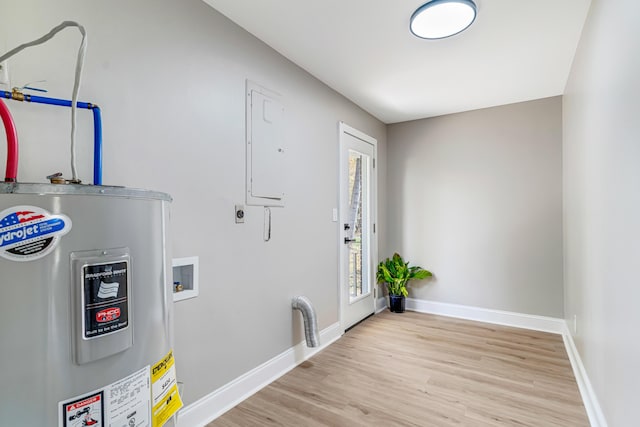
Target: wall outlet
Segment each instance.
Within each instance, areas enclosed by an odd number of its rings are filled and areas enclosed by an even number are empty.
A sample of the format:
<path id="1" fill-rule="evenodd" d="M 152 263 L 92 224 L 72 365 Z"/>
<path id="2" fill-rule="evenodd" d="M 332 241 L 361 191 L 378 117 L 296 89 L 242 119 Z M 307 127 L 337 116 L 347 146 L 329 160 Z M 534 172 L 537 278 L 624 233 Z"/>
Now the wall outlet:
<path id="1" fill-rule="evenodd" d="M 9 70 L 7 61 L 3 61 L 5 62 L 0 63 L 0 84 L 8 86 L 10 89 L 10 83 Z"/>
<path id="2" fill-rule="evenodd" d="M 574 314 L 573 319 L 573 334 L 576 335 L 578 330 L 577 325 L 577 316 L 578 315 Z"/>
<path id="3" fill-rule="evenodd" d="M 235 222 L 238 223 L 244 223 L 245 213 L 245 209 L 243 205 L 235 205 Z"/>

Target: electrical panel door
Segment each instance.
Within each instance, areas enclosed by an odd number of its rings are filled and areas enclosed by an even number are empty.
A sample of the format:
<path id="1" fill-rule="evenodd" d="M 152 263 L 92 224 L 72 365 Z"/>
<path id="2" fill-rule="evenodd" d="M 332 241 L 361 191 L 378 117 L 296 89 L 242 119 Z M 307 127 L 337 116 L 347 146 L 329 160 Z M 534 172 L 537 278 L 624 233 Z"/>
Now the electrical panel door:
<path id="1" fill-rule="evenodd" d="M 275 96 L 269 94 L 264 90 L 248 87 L 247 124 L 247 204 L 266 206 L 284 206 L 284 191 L 285 173 L 284 157 L 285 153 L 284 142 L 284 107 Z"/>

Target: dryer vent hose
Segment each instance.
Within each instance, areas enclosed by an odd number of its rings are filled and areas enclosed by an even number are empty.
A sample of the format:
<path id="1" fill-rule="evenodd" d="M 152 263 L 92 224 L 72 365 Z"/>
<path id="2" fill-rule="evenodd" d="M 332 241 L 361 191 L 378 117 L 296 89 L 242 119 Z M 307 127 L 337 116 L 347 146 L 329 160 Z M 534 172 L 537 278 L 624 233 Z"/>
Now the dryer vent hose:
<path id="1" fill-rule="evenodd" d="M 304 322 L 306 345 L 311 348 L 319 346 L 319 337 L 316 313 L 309 299 L 303 296 L 299 296 L 292 299 L 292 308 L 299 310 L 302 314 Z"/>

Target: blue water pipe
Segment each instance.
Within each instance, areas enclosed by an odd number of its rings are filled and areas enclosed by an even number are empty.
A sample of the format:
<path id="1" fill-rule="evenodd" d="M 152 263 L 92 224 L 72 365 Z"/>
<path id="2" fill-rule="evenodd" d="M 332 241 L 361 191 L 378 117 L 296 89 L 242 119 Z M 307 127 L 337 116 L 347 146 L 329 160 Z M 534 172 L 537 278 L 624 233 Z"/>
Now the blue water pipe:
<path id="1" fill-rule="evenodd" d="M 101 110 L 97 105 L 85 102 L 77 102 L 77 108 L 92 110 L 94 121 L 94 172 L 93 181 L 94 185 L 102 185 L 102 133 Z M 36 103 L 68 107 L 72 107 L 72 101 L 68 100 L 31 95 L 22 93 L 17 91 L 11 92 L 2 90 L 0 96 L 3 98 Z"/>
<path id="2" fill-rule="evenodd" d="M 102 131 L 101 112 L 100 108 L 96 104 L 92 109 L 94 120 L 94 185 L 102 185 Z"/>

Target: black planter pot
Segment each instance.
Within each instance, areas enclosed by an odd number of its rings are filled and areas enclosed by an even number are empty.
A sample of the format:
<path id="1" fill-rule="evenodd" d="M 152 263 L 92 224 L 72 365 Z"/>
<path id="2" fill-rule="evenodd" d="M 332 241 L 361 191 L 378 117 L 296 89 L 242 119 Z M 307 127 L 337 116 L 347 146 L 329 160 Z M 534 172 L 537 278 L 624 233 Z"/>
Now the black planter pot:
<path id="1" fill-rule="evenodd" d="M 405 311 L 405 297 L 403 296 L 393 295 L 389 295 L 390 303 L 390 307 L 389 307 L 391 312 L 402 313 Z"/>

